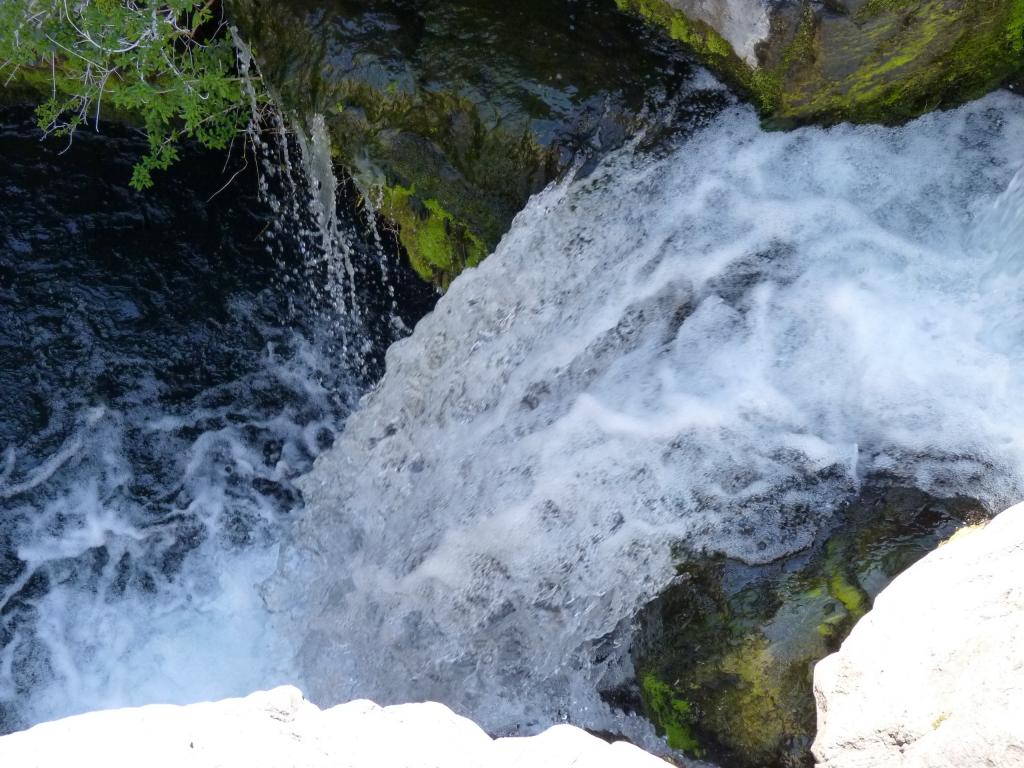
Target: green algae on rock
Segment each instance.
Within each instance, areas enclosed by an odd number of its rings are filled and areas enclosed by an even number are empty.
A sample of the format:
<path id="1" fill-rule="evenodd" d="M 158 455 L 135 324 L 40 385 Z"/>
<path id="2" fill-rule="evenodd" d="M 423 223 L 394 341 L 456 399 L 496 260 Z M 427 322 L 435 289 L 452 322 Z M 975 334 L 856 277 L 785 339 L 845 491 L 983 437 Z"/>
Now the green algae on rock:
<path id="1" fill-rule="evenodd" d="M 1024 0 L 831 0 L 824 2 L 789 0 L 770 4 L 764 0 L 726 0 L 704 5 L 693 0 L 615 0 L 619 6 L 659 26 L 695 51 L 712 69 L 749 95 L 767 118 L 779 127 L 812 122 L 829 124 L 842 121 L 898 123 L 937 108 L 952 106 L 980 96 L 1024 71 Z M 763 22 L 738 31 L 730 27 L 736 16 L 745 14 Z"/>
<path id="2" fill-rule="evenodd" d="M 381 212 L 397 225 L 412 266 L 418 273 L 444 289 L 464 267 L 477 265 L 488 253 L 484 243 L 457 220 L 435 199 L 420 200 L 413 189 L 398 187 L 385 187 Z"/>
<path id="3" fill-rule="evenodd" d="M 583 154 L 596 155 L 616 147 L 638 131 L 684 89 L 693 71 L 689 56 L 643 22 L 621 14 L 610 0 L 526 0 L 517 4 L 492 0 L 450 0 L 441 4 L 424 0 L 236 0 L 232 6 L 269 82 L 288 111 L 301 115 L 323 113 L 340 163 L 348 166 L 370 199 L 379 199 L 419 274 L 441 287 L 495 246 L 529 197 L 575 164 Z"/>
<path id="4" fill-rule="evenodd" d="M 644 611 L 637 655 L 638 680 L 647 715 L 665 735 L 670 746 L 697 758 L 707 758 L 740 768 L 811 765 L 810 749 L 815 727 L 815 704 L 812 691 L 813 664 L 838 648 L 857 620 L 869 610 L 873 598 L 900 572 L 933 549 L 961 525 L 984 516 L 978 504 L 966 499 L 939 499 L 912 489 L 867 491 L 845 511 L 837 528 L 812 550 L 760 567 L 714 557 L 689 557 L 681 566 L 677 583 Z"/>

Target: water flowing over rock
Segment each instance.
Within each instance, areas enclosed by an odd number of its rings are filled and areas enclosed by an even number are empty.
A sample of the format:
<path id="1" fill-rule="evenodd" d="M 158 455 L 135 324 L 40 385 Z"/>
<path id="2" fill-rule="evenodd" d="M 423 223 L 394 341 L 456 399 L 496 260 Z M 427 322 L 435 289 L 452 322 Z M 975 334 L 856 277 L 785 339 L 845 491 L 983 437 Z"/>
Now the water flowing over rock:
<path id="1" fill-rule="evenodd" d="M 814 678 L 819 730 L 813 749 L 820 768 L 958 768 L 1024 765 L 1024 730 L 1021 725 L 1024 696 L 1024 504 L 1002 513 L 984 528 L 964 530 L 900 576 L 878 596 L 873 609 L 856 626 L 840 650 L 817 665 Z"/>
<path id="2" fill-rule="evenodd" d="M 369 701 L 355 701 L 323 711 L 303 699 L 301 691 L 287 686 L 237 699 L 184 706 L 154 705 L 142 708 L 96 712 L 47 723 L 0 739 L 0 764 L 20 768 L 66 768 L 70 765 L 102 765 L 108 768 L 374 768 L 569 768 L 585 765 L 591 768 L 667 768 L 667 763 L 625 742 L 609 743 L 570 726 L 556 726 L 533 738 L 491 738 L 475 724 L 437 703 L 419 703 L 382 708 Z"/>
<path id="3" fill-rule="evenodd" d="M 888 473 L 892 482 L 946 497 L 966 492 L 994 510 L 1021 493 L 1024 474 L 1019 281 L 1010 276 L 1000 297 L 984 294 L 985 274 L 1007 256 L 975 247 L 998 234 L 985 231 L 985 216 L 1024 160 L 1024 103 L 1005 93 L 953 112 L 931 115 L 903 129 L 845 127 L 765 134 L 750 108 L 729 109 L 707 129 L 651 155 L 629 150 L 613 155 L 585 179 L 554 186 L 533 199 L 492 257 L 462 275 L 413 335 L 388 350 L 386 376 L 349 421 L 335 445 L 300 482 L 308 509 L 282 550 L 281 567 L 267 599 L 303 644 L 299 659 L 313 700 L 324 704 L 365 696 L 386 703 L 423 698 L 442 701 L 491 729 L 532 731 L 563 719 L 599 730 L 641 730 L 635 719 L 603 704 L 597 691 L 631 678 L 629 621 L 674 578 L 674 544 L 761 564 L 806 547 L 868 476 Z"/>

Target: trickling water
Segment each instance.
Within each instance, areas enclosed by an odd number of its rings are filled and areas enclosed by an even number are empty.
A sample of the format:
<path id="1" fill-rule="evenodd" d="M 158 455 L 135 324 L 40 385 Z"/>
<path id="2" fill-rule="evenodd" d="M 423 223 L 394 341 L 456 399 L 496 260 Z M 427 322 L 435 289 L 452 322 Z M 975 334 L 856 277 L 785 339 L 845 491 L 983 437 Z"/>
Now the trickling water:
<path id="1" fill-rule="evenodd" d="M 298 124 L 295 129 L 297 142 L 300 147 L 304 176 L 312 187 L 311 206 L 320 236 L 319 252 L 323 257 L 328 278 L 327 285 L 332 286 L 332 298 L 339 312 L 356 312 L 358 308 L 355 273 L 352 262 L 352 231 L 339 225 L 337 210 L 337 181 L 334 173 L 330 142 L 323 115 L 315 114 L 308 121 L 309 134 Z M 347 285 L 350 300 L 346 303 L 341 288 Z"/>
<path id="2" fill-rule="evenodd" d="M 233 26 L 230 33 L 236 50 L 238 67 L 252 115 L 245 132 L 246 147 L 259 158 L 259 188 L 261 197 L 275 215 L 267 245 L 270 250 L 297 248 L 303 258 L 302 271 L 293 275 L 303 289 L 311 289 L 326 307 L 320 323 L 329 326 L 342 344 L 331 351 L 342 356 L 341 366 L 356 365 L 366 377 L 373 377 L 372 368 L 359 361 L 372 353 L 366 337 L 380 337 L 379 315 L 367 314 L 365 303 L 385 288 L 392 300 L 387 315 L 393 326 L 388 330 L 396 339 L 410 331 L 401 320 L 390 275 L 386 248 L 377 229 L 375 211 L 364 200 L 362 221 L 367 232 L 356 233 L 351 216 L 339 217 L 339 185 L 332 158 L 331 140 L 322 114 L 317 113 L 305 118 L 295 115 L 288 121 L 275 104 L 280 98 L 264 104 L 257 95 L 264 85 L 249 47 Z M 363 239 L 368 239 L 370 253 L 377 255 L 374 287 L 360 295 L 356 263 L 366 250 Z"/>
<path id="3" fill-rule="evenodd" d="M 387 702 L 429 698 L 447 702 L 494 730 L 533 730 L 563 717 L 589 727 L 644 734 L 641 727 L 604 706 L 597 692 L 628 674 L 629 619 L 673 577 L 673 544 L 763 562 L 803 547 L 867 475 L 885 474 L 938 495 L 964 493 L 998 507 L 1020 497 L 1024 475 L 1024 345 L 1020 341 L 1021 239 L 1005 236 L 1020 224 L 1020 209 L 1008 205 L 1024 155 L 1024 102 L 1004 94 L 900 128 L 852 127 L 764 134 L 750 109 L 732 108 L 699 133 L 652 157 L 625 150 L 604 162 L 588 179 L 553 187 L 533 199 L 492 257 L 460 278 L 413 335 L 388 350 L 386 375 L 310 474 L 298 480 L 308 506 L 285 548 L 269 597 L 303 647 L 299 659 L 315 698 L 324 704 L 363 695 Z M 1003 288 L 990 294 L 993 269 Z"/>

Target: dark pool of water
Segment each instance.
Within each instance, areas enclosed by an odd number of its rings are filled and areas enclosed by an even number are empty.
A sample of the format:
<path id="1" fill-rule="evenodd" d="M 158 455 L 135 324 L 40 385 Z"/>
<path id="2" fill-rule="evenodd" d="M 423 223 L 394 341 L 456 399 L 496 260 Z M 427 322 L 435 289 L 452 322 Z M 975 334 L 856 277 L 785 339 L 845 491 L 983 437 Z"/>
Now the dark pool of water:
<path id="1" fill-rule="evenodd" d="M 287 234 L 268 241 L 273 215 L 258 195 L 254 162 L 229 187 L 211 198 L 239 163 L 222 172 L 224 157 L 192 149 L 145 194 L 128 189 L 132 165 L 145 145 L 131 130 L 110 126 L 101 134 L 80 130 L 68 152 L 60 142 L 40 142 L 28 111 L 0 110 L 0 734 L 44 717 L 100 704 L 138 703 L 124 692 L 132 683 L 109 684 L 117 659 L 105 632 L 146 635 L 136 624 L 217 590 L 190 583 L 198 562 L 229 564 L 248 549 L 271 547 L 302 500 L 290 483 L 328 445 L 357 397 L 380 375 L 384 350 L 431 307 L 435 295 L 390 252 L 359 246 L 355 255 L 363 322 L 338 318 L 295 242 Z M 338 337 L 342 333 L 360 337 L 356 352 Z M 117 614 L 120 603 L 133 605 L 129 616 Z"/>

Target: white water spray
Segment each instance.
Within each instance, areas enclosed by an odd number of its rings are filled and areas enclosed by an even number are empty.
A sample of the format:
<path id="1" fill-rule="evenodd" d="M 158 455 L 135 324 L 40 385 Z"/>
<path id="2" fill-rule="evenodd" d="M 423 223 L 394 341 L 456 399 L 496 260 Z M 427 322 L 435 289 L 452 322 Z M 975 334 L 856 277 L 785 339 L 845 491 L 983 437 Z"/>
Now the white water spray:
<path id="1" fill-rule="evenodd" d="M 900 129 L 853 127 L 764 134 L 750 109 L 735 108 L 657 160 L 622 151 L 584 181 L 562 184 L 534 198 L 491 258 L 462 276 L 412 337 L 391 347 L 386 377 L 301 485 L 308 505 L 268 594 L 304 644 L 299 660 L 320 704 L 368 695 L 384 703 L 428 698 L 444 701 L 495 730 L 533 730 L 563 718 L 594 728 L 635 728 L 601 702 L 596 691 L 629 673 L 627 622 L 673 578 L 673 544 L 760 562 L 800 549 L 867 475 L 887 474 L 936 494 L 966 493 L 997 507 L 1019 497 L 1024 477 L 1024 352 L 1017 309 L 1022 283 L 1016 264 L 1021 210 L 998 201 L 1024 159 L 1024 103 L 1003 93 L 954 112 L 935 114 Z M 994 273 L 1006 288 L 995 295 L 986 290 Z"/>
<path id="2" fill-rule="evenodd" d="M 310 187 L 309 209 L 313 216 L 319 237 L 319 257 L 323 262 L 326 278 L 325 285 L 337 311 L 342 314 L 355 313 L 358 308 L 356 277 L 352 259 L 353 233 L 339 224 L 337 213 L 337 180 L 334 172 L 330 138 L 323 115 L 318 113 L 308 119 L 308 134 L 301 124 L 295 123 L 293 127 L 300 152 L 305 181 Z M 348 301 L 344 295 L 347 285 Z"/>

